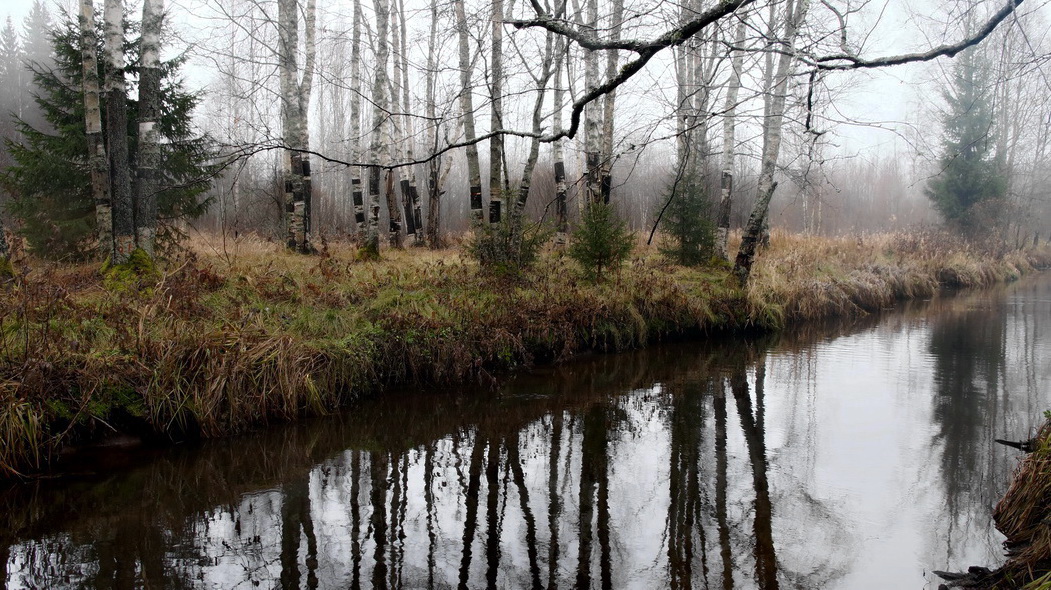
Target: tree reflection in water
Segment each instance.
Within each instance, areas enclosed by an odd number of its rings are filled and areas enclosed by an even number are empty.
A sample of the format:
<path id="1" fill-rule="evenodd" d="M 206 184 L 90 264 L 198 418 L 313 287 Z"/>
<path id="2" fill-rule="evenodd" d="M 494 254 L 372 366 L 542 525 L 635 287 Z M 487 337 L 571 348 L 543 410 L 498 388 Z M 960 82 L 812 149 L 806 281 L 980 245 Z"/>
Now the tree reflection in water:
<path id="1" fill-rule="evenodd" d="M 14 486 L 0 494 L 0 506 L 10 521 L 0 532 L 0 571 L 9 586 L 395 588 L 733 588 L 826 587 L 863 558 L 849 543 L 831 543 L 863 525 L 814 482 L 813 465 L 837 450 L 820 437 L 819 412 L 790 405 L 829 403 L 831 394 L 812 391 L 801 402 L 786 391 L 786 366 L 826 353 L 809 338 L 800 341 L 737 342 L 727 346 L 681 345 L 575 363 L 520 378 L 496 392 L 449 392 L 391 396 L 361 405 L 346 414 L 234 440 L 169 451 L 115 473 Z M 935 501 L 974 515 L 967 507 L 989 464 L 983 435 L 1006 427 L 1003 381 L 1014 358 L 1039 358 L 1028 349 L 1016 354 L 1002 318 L 937 315 L 929 342 L 935 378 L 933 423 L 941 455 L 944 492 Z M 1030 389 L 1043 386 L 1041 369 L 1028 368 L 1023 409 L 1036 403 Z M 851 325 L 849 333 L 862 334 L 872 323 Z M 1037 339 L 1033 329 L 1024 328 L 1025 341 Z"/>

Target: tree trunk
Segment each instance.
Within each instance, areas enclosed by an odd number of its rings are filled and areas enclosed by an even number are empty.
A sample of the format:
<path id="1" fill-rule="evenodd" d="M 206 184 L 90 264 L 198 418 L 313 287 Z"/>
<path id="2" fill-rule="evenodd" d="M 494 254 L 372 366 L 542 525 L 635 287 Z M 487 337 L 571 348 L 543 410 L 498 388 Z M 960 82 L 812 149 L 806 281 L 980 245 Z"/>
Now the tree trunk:
<path id="1" fill-rule="evenodd" d="M 401 52 L 400 56 L 402 79 L 402 106 L 404 122 L 405 159 L 407 163 L 414 161 L 414 145 L 415 139 L 411 106 L 411 93 L 409 85 L 408 48 L 407 38 L 408 34 L 405 12 L 404 0 L 400 3 L 398 12 L 401 34 Z M 405 204 L 405 212 L 407 232 L 413 236 L 413 245 L 418 246 L 422 245 L 424 235 L 419 195 L 414 164 L 403 166 L 402 194 Z"/>
<path id="2" fill-rule="evenodd" d="M 554 141 L 552 146 L 555 184 L 556 193 L 555 197 L 556 213 L 556 244 L 563 247 L 567 240 L 568 228 L 567 189 L 564 150 L 562 138 Z M 563 72 L 567 56 L 566 41 L 564 36 L 558 35 L 556 39 L 553 91 L 553 132 L 556 136 L 563 131 L 562 113 L 565 91 L 563 85 Z"/>
<path id="3" fill-rule="evenodd" d="M 491 0 L 491 13 L 491 78 L 490 85 L 491 111 L 490 128 L 494 132 L 503 128 L 502 96 L 503 60 L 503 15 L 504 5 L 503 0 Z M 502 136 L 497 135 L 490 138 L 489 186 L 490 194 L 489 223 L 497 223 L 500 219 L 502 202 L 504 202 L 504 188 L 502 184 L 502 166 L 504 154 L 504 142 Z"/>
<path id="4" fill-rule="evenodd" d="M 731 69 L 724 105 L 724 113 L 722 135 L 722 167 L 719 208 L 717 214 L 717 223 L 716 248 L 719 255 L 728 261 L 727 244 L 731 213 L 734 163 L 736 110 L 741 82 L 741 75 L 743 68 L 743 52 L 739 50 L 732 50 Z M 745 43 L 746 25 L 746 16 L 741 12 L 735 33 L 734 47 L 740 47 Z"/>
<path id="5" fill-rule="evenodd" d="M 776 64 L 776 71 L 768 73 L 770 91 L 766 96 L 766 115 L 763 126 L 764 142 L 761 167 L 757 190 L 758 198 L 754 207 L 735 262 L 734 271 L 742 285 L 747 283 L 750 273 L 757 244 L 769 238 L 764 238 L 769 203 L 776 186 L 773 178 L 779 153 L 789 76 L 793 58 L 794 45 L 798 30 L 806 14 L 808 4 L 807 0 L 788 0 L 785 10 L 785 28 Z M 774 61 L 770 59 L 767 64 L 772 70 Z"/>
<path id="6" fill-rule="evenodd" d="M 389 167 L 390 155 L 388 125 L 388 89 L 389 85 L 387 69 L 388 55 L 387 37 L 388 33 L 389 7 L 387 0 L 374 0 L 377 22 L 375 46 L 376 60 L 372 100 L 374 104 L 370 151 L 371 165 L 369 172 L 368 201 L 368 214 L 365 249 L 372 256 L 379 256 L 379 227 L 381 167 Z"/>
<path id="7" fill-rule="evenodd" d="M 611 197 L 614 132 L 614 119 L 616 91 L 614 90 L 605 95 L 603 106 L 604 107 L 600 163 L 600 189 L 602 201 L 608 203 Z M 624 0 L 613 0 L 610 30 L 610 42 L 620 41 L 624 9 Z M 615 50 L 607 50 L 606 80 L 613 79 L 617 75 L 619 51 Z"/>
<path id="8" fill-rule="evenodd" d="M 104 13 L 107 63 L 106 74 L 107 112 L 106 128 L 109 148 L 114 242 L 113 261 L 117 265 L 127 262 L 135 246 L 134 198 L 132 192 L 128 152 L 127 97 L 124 75 L 123 30 L 123 2 L 119 0 L 106 0 Z"/>
<path id="9" fill-rule="evenodd" d="M 157 168 L 160 161 L 160 141 L 159 127 L 161 112 L 160 86 L 162 74 L 159 57 L 161 29 L 164 11 L 164 0 L 144 0 L 141 29 L 141 61 L 139 95 L 139 123 L 138 127 L 139 141 L 138 175 L 136 207 L 136 234 L 138 246 L 149 256 L 153 258 L 158 216 L 157 194 L 160 189 L 159 177 Z"/>
<path id="10" fill-rule="evenodd" d="M 428 208 L 427 241 L 430 248 L 437 249 L 443 247 L 440 225 L 441 217 L 441 196 L 442 192 L 440 180 L 441 157 L 438 153 L 438 137 L 439 123 L 437 118 L 436 91 L 437 44 L 436 40 L 438 25 L 438 0 L 430 0 L 431 23 L 428 40 L 426 84 L 426 114 L 430 125 L 428 131 L 428 144 L 433 153 L 428 163 Z"/>
<path id="11" fill-rule="evenodd" d="M 585 167 L 586 171 L 585 184 L 585 195 L 587 204 L 599 203 L 602 196 L 600 185 L 601 180 L 600 159 L 601 142 L 600 135 L 600 126 L 601 113 L 599 101 L 594 101 L 585 106 Z M 598 86 L 599 80 L 597 51 L 591 50 L 585 50 L 585 92 L 591 92 Z M 587 0 L 587 14 L 585 26 L 590 40 L 597 41 L 598 9 L 598 0 Z"/>
<path id="12" fill-rule="evenodd" d="M 305 11 L 305 60 L 302 82 L 299 77 L 299 65 L 297 56 L 299 43 L 298 15 L 299 9 L 298 0 L 278 0 L 280 51 L 279 61 L 284 142 L 288 148 L 286 152 L 286 181 L 285 186 L 286 202 L 287 244 L 290 249 L 304 253 L 310 251 L 310 214 L 312 185 L 309 159 L 303 153 L 309 148 L 309 137 L 307 110 L 312 89 L 316 50 L 315 41 L 315 29 L 316 7 L 315 0 L 307 0 Z"/>
<path id="13" fill-rule="evenodd" d="M 353 0 L 353 24 L 351 46 L 351 100 L 350 111 L 351 127 L 350 134 L 352 163 L 359 164 L 363 159 L 361 148 L 361 107 L 362 97 L 361 54 L 361 31 L 362 27 L 361 0 Z M 365 168 L 359 165 L 351 166 L 351 186 L 356 232 L 360 235 L 365 235 L 367 229 L 364 196 L 362 188 L 362 173 Z"/>
<path id="14" fill-rule="evenodd" d="M 96 50 L 97 44 L 96 38 L 94 9 L 92 0 L 81 0 L 80 5 L 81 10 L 79 23 L 81 32 L 82 74 L 85 114 L 85 124 L 92 191 L 95 208 L 99 251 L 103 258 L 113 256 L 114 250 L 112 211 L 108 160 L 102 132 L 99 79 Z"/>
<path id="15" fill-rule="evenodd" d="M 456 14 L 459 45 L 459 61 L 461 86 L 460 103 L 464 127 L 465 141 L 469 142 L 466 148 L 466 153 L 470 191 L 470 208 L 473 219 L 479 221 L 483 220 L 480 167 L 477 147 L 474 142 L 476 137 L 471 80 L 472 72 L 469 44 L 469 32 L 465 13 L 464 0 L 454 0 L 454 9 Z"/>

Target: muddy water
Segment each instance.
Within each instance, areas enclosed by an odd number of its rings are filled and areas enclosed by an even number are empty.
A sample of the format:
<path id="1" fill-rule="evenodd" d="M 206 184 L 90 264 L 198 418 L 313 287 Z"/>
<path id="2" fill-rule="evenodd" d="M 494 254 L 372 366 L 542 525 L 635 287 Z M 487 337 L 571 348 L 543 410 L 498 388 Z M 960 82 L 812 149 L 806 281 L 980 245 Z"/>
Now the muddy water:
<path id="1" fill-rule="evenodd" d="M 1037 277 L 1015 285 L 908 306 L 846 325 L 821 326 L 761 340 L 663 346 L 634 354 L 602 356 L 536 372 L 500 387 L 392 395 L 341 415 L 233 440 L 145 453 L 113 448 L 79 459 L 70 476 L 0 489 L 0 577 L 9 587 L 224 588 L 286 587 L 519 588 L 934 588 L 931 571 L 998 562 L 1001 541 L 989 517 L 1019 456 L 991 439 L 1029 436 L 1051 402 L 1051 277 Z"/>

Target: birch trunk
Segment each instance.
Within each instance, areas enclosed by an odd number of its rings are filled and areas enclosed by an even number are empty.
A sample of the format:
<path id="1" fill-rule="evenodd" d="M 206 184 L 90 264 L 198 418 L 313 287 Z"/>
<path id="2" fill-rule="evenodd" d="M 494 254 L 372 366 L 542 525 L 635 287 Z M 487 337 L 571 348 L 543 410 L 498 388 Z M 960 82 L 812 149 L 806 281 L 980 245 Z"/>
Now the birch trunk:
<path id="1" fill-rule="evenodd" d="M 123 30 L 123 2 L 119 0 L 106 0 L 104 16 L 105 32 L 105 42 L 107 61 L 105 88 L 107 95 L 107 116 L 106 127 L 109 150 L 114 242 L 113 263 L 118 264 L 126 263 L 135 247 L 134 196 L 132 192 L 129 162 L 126 103 L 127 97 L 124 75 Z"/>
<path id="2" fill-rule="evenodd" d="M 163 0 L 144 0 L 141 29 L 141 60 L 139 98 L 138 148 L 139 152 L 136 209 L 136 236 L 138 245 L 148 256 L 153 257 L 158 215 L 157 196 L 160 186 L 157 167 L 160 161 L 160 141 L 159 128 L 161 112 L 160 86 L 162 74 L 159 57 L 161 28 L 164 11 Z"/>
<path id="3" fill-rule="evenodd" d="M 404 125 L 406 140 L 405 154 L 407 163 L 415 161 L 414 150 L 415 137 L 411 101 L 411 93 L 409 85 L 408 46 L 407 38 L 408 34 L 404 4 L 404 0 L 399 5 L 399 16 L 401 32 L 402 91 L 402 102 L 405 121 Z M 423 244 L 424 233 L 419 191 L 417 184 L 415 165 L 404 166 L 408 183 L 407 190 L 402 194 L 406 199 L 406 214 L 407 224 L 413 237 L 413 244 L 419 246 Z"/>
<path id="4" fill-rule="evenodd" d="M 315 29 L 316 7 L 315 0 L 307 0 L 305 12 L 305 63 L 301 81 L 297 54 L 299 49 L 298 0 L 278 0 L 280 50 L 279 61 L 284 142 L 287 146 L 285 162 L 286 179 L 285 186 L 285 207 L 287 227 L 287 244 L 290 249 L 303 253 L 311 251 L 310 236 L 310 197 L 312 190 L 310 164 L 304 153 L 309 147 L 307 109 L 312 89 L 316 50 L 314 33 Z"/>
<path id="5" fill-rule="evenodd" d="M 389 12 L 388 0 L 374 0 L 377 25 L 375 45 L 376 51 L 376 64 L 373 87 L 373 118 L 371 134 L 369 182 L 368 191 L 368 214 L 365 246 L 365 251 L 372 256 L 378 256 L 380 251 L 379 242 L 380 185 L 382 168 L 389 166 L 390 154 L 389 150 L 388 113 L 388 48 L 387 44 Z"/>
<path id="6" fill-rule="evenodd" d="M 567 205 L 567 189 L 564 150 L 563 140 L 559 139 L 553 142 L 554 177 L 556 190 L 555 202 L 556 208 L 556 244 L 562 246 L 566 245 L 568 232 Z M 565 89 L 563 85 L 563 72 L 566 59 L 566 41 L 564 36 L 559 35 L 556 39 L 554 72 L 553 77 L 553 131 L 556 136 L 562 132 L 563 128 L 562 111 L 565 98 Z"/>
<path id="7" fill-rule="evenodd" d="M 600 123 L 601 113 L 598 101 L 593 101 L 585 107 L 586 122 L 585 127 L 585 166 L 586 170 L 585 189 L 586 204 L 599 203 L 602 196 L 600 186 L 600 152 L 601 148 L 600 129 Z M 598 86 L 598 58 L 597 51 L 591 50 L 585 50 L 585 92 L 590 92 Z M 587 5 L 586 29 L 591 40 L 597 41 L 598 7 L 597 0 L 588 0 Z"/>
<path id="8" fill-rule="evenodd" d="M 476 138 L 471 80 L 472 74 L 472 66 L 470 57 L 469 36 L 464 4 L 464 0 L 454 0 L 454 8 L 457 20 L 459 48 L 459 61 L 461 88 L 460 100 L 464 129 L 465 139 L 468 143 L 466 151 L 470 191 L 470 206 L 472 217 L 479 222 L 483 219 L 480 167 L 477 147 L 474 142 Z"/>
<path id="9" fill-rule="evenodd" d="M 402 78 L 401 41 L 398 20 L 398 0 L 392 0 L 388 29 L 391 38 L 390 45 L 393 51 L 392 64 L 392 75 L 390 79 L 390 134 L 389 141 L 394 153 L 391 160 L 406 161 L 406 135 L 404 131 L 402 115 L 396 114 L 399 109 L 402 91 Z M 394 181 L 394 170 L 390 169 L 387 173 L 385 194 L 389 213 L 389 241 L 392 246 L 399 249 L 403 248 L 402 233 L 403 225 L 407 225 L 407 214 L 403 221 L 403 204 L 406 197 L 404 191 L 402 202 L 399 201 Z M 398 168 L 403 180 L 407 180 L 405 167 Z M 407 189 L 407 182 L 398 182 L 403 189 Z"/>
<path id="10" fill-rule="evenodd" d="M 112 211 L 108 161 L 102 130 L 98 65 L 96 51 L 97 43 L 95 25 L 94 9 L 92 0 L 80 0 L 81 13 L 79 22 L 81 35 L 82 70 L 88 161 L 90 172 L 93 198 L 95 206 L 99 253 L 104 258 L 113 256 L 114 250 Z"/>
<path id="11" fill-rule="evenodd" d="M 743 68 L 743 52 L 738 49 L 731 52 L 731 70 L 724 105 L 724 114 L 722 130 L 722 153 L 721 158 L 722 170 L 720 186 L 720 201 L 717 215 L 716 246 L 717 254 L 728 261 L 727 244 L 731 216 L 734 164 L 736 110 L 741 84 L 741 75 Z M 746 17 L 741 13 L 735 32 L 733 46 L 739 48 L 744 44 L 746 31 Z"/>
<path id="12" fill-rule="evenodd" d="M 353 0 L 353 24 L 351 46 L 351 99 L 350 112 L 351 128 L 350 132 L 351 148 L 351 161 L 356 165 L 363 160 L 361 148 L 361 107 L 362 97 L 361 54 L 361 31 L 362 27 L 361 0 Z M 366 217 L 362 184 L 362 172 L 365 168 L 359 165 L 351 166 L 351 186 L 356 232 L 359 236 L 366 234 Z"/>
<path id="13" fill-rule="evenodd" d="M 426 86 L 426 115 L 429 121 L 428 136 L 428 144 L 433 153 L 428 163 L 428 206 L 427 241 L 430 248 L 437 249 L 443 247 L 440 230 L 441 210 L 441 191 L 440 179 L 441 157 L 438 153 L 438 129 L 436 87 L 437 50 L 438 8 L 437 0 L 431 0 L 430 5 L 431 23 L 428 39 Z"/>
<path id="14" fill-rule="evenodd" d="M 600 190 L 603 202 L 608 203 L 611 197 L 614 132 L 614 119 L 616 90 L 614 90 L 605 95 L 602 133 Z M 624 9 L 624 0 L 613 0 L 610 31 L 610 42 L 620 41 Z M 615 50 L 607 50 L 606 80 L 614 78 L 618 71 L 619 52 Z"/>
<path id="15" fill-rule="evenodd" d="M 503 129 L 502 94 L 503 70 L 503 15 L 504 5 L 503 0 L 491 0 L 491 7 L 491 79 L 490 83 L 491 111 L 490 127 L 492 132 Z M 504 189 L 502 185 L 502 165 L 504 154 L 504 144 L 502 136 L 497 135 L 490 138 L 489 186 L 490 194 L 489 223 L 499 223 Z"/>
<path id="16" fill-rule="evenodd" d="M 540 74 L 537 78 L 537 92 L 532 115 L 532 136 L 529 150 L 523 170 L 517 198 L 511 208 L 510 215 L 515 228 L 516 239 L 520 239 L 520 231 L 521 219 L 529 194 L 533 172 L 539 156 L 539 138 L 543 130 L 543 106 L 548 83 L 552 75 L 553 41 L 553 34 L 549 31 L 546 36 L 544 56 Z"/>
<path id="17" fill-rule="evenodd" d="M 734 271 L 743 286 L 748 281 L 755 252 L 755 244 L 762 241 L 769 203 L 776 185 L 773 180 L 780 147 L 789 75 L 794 57 L 794 46 L 798 30 L 807 12 L 809 0 L 788 0 L 785 10 L 784 33 L 776 62 L 776 71 L 768 72 L 771 90 L 766 96 L 766 116 L 763 127 L 764 140 L 760 175 L 758 181 L 757 193 L 759 197 L 751 214 L 749 224 L 742 238 L 742 244 L 735 262 Z M 774 59 L 767 61 L 773 69 Z"/>

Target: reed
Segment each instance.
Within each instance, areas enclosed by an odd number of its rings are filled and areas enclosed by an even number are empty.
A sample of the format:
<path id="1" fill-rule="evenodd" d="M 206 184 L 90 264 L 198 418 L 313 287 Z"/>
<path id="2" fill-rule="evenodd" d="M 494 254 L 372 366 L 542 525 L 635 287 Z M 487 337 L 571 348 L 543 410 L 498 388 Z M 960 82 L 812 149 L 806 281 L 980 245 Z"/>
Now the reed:
<path id="1" fill-rule="evenodd" d="M 993 252 L 906 234 L 842 239 L 803 237 L 775 232 L 770 248 L 763 253 L 747 291 L 740 289 L 725 267 L 688 269 L 670 263 L 654 249 L 639 246 L 628 264 L 598 284 L 586 280 L 574 262 L 556 251 L 545 252 L 531 271 L 513 279 L 493 279 L 454 249 L 389 251 L 378 261 L 360 261 L 354 244 L 325 243 L 319 256 L 300 256 L 252 235 L 229 240 L 197 234 L 185 244 L 185 250 L 148 277 L 101 273 L 96 266 L 23 265 L 15 279 L 0 289 L 0 477 L 43 468 L 59 449 L 119 432 L 159 438 L 214 437 L 325 412 L 392 384 L 490 381 L 497 374 L 539 362 L 557 361 L 588 350 L 619 351 L 667 338 L 748 329 L 772 330 L 791 322 L 837 314 L 857 314 L 889 305 L 901 298 L 931 296 L 941 284 L 976 285 L 1006 279 L 1031 269 L 1034 252 Z"/>

